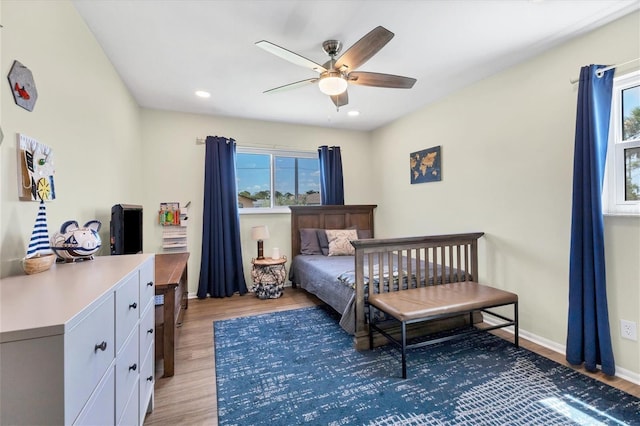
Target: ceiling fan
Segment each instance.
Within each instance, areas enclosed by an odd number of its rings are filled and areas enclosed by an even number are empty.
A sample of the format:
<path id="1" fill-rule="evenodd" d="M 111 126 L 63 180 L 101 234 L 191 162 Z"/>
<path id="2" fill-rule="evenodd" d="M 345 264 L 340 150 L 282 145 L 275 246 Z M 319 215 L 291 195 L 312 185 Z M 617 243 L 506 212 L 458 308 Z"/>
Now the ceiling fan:
<path id="1" fill-rule="evenodd" d="M 270 93 L 301 87 L 310 84 L 318 83 L 320 91 L 329 96 L 337 108 L 348 104 L 348 97 L 347 88 L 348 84 L 390 88 L 412 88 L 417 79 L 388 74 L 358 71 L 355 70 L 372 57 L 394 37 L 393 33 L 381 26 L 378 26 L 364 36 L 348 49 L 337 60 L 336 58 L 342 47 L 342 43 L 337 40 L 328 40 L 322 43 L 322 48 L 331 59 L 322 65 L 291 51 L 264 40 L 254 43 L 259 47 L 285 60 L 312 70 L 318 73 L 316 77 L 284 85 L 263 92 Z"/>

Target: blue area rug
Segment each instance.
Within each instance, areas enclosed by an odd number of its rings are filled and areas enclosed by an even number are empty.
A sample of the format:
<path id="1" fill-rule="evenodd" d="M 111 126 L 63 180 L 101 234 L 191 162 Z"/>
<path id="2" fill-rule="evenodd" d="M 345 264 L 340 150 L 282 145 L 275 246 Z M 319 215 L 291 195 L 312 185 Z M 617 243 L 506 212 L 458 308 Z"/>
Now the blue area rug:
<path id="1" fill-rule="evenodd" d="M 511 343 L 486 333 L 409 351 L 407 363 L 408 379 L 401 379 L 400 351 L 388 346 L 369 351 L 356 352 L 353 348 L 352 337 L 340 328 L 333 313 L 322 306 L 214 322 L 219 425 L 278 425 L 313 424 L 339 425 L 354 424 L 381 425 L 546 425 L 640 424 L 640 400 L 632 396 L 522 348 L 517 349 Z"/>

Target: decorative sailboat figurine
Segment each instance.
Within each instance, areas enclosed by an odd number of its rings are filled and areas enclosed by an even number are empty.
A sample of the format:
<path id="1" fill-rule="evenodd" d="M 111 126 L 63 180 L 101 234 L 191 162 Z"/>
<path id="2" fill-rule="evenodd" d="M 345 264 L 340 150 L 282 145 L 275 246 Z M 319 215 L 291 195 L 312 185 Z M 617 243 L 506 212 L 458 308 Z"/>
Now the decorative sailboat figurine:
<path id="1" fill-rule="evenodd" d="M 50 247 L 47 225 L 45 202 L 41 200 L 38 212 L 25 258 L 23 262 L 23 268 L 27 274 L 33 274 L 45 271 L 49 269 L 56 259 L 56 255 L 52 251 Z"/>

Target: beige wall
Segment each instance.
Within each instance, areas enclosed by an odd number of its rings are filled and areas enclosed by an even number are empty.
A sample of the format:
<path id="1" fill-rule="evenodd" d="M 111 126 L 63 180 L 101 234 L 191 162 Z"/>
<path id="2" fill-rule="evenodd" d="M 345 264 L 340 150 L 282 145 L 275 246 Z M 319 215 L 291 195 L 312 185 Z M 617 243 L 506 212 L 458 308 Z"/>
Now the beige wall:
<path id="1" fill-rule="evenodd" d="M 379 172 L 373 185 L 381 187 L 381 202 L 377 212 L 377 229 L 386 236 L 396 236 L 473 231 L 485 231 L 481 251 L 480 280 L 517 292 L 520 297 L 521 328 L 546 340 L 548 344 L 562 349 L 565 344 L 567 323 L 568 269 L 571 211 L 572 169 L 577 86 L 570 84 L 568 79 L 578 77 L 580 66 L 592 63 L 620 63 L 638 57 L 640 52 L 640 15 L 636 13 L 553 50 L 537 58 L 473 85 L 373 133 L 374 165 Z M 637 342 L 620 339 L 620 318 L 640 322 L 640 217 L 606 217 L 605 223 L 608 289 L 611 331 L 617 365 L 635 374 L 636 382 L 640 377 L 640 350 Z M 437 145 L 442 145 L 443 178 L 441 182 L 410 185 L 407 168 L 409 153 Z"/>
<path id="2" fill-rule="evenodd" d="M 0 1 L 0 15 L 2 19 L 0 69 L 5 77 L 16 58 L 33 70 L 40 98 L 31 114 L 15 105 L 6 85 L 0 92 L 0 122 L 6 138 L 0 147 L 0 277 L 21 273 L 20 260 L 24 255 L 37 210 L 37 203 L 17 201 L 16 132 L 22 132 L 54 147 L 58 199 L 48 204 L 50 234 L 65 220 L 102 220 L 103 255 L 108 253 L 108 224 L 111 205 L 118 203 L 144 204 L 144 247 L 147 252 L 160 251 L 161 231 L 154 218 L 160 201 L 192 202 L 189 230 L 190 293 L 198 287 L 204 146 L 195 144 L 195 138 L 216 135 L 236 138 L 239 145 L 274 145 L 311 150 L 322 144 L 340 145 L 344 151 L 346 203 L 377 203 L 376 230 L 380 237 L 471 231 L 486 231 L 481 247 L 481 280 L 520 293 L 522 329 L 561 350 L 566 338 L 567 293 L 574 121 L 577 88 L 568 82 L 585 63 L 618 63 L 640 56 L 639 14 L 631 15 L 541 56 L 467 88 L 371 134 L 225 118 L 139 109 L 71 4 L 66 1 Z M 619 339 L 619 318 L 640 322 L 640 218 L 605 218 L 611 324 L 616 363 L 637 382 L 640 376 L 640 351 L 637 342 Z M 256 249 L 248 228 L 267 223 L 273 237 L 264 244 L 267 251 L 277 246 L 288 255 L 290 227 L 287 214 L 241 216 L 245 274 Z M 408 153 L 441 144 L 444 181 L 437 183 L 409 185 Z"/>
<path id="3" fill-rule="evenodd" d="M 0 5 L 2 16 L 0 71 L 2 78 L 1 101 L 2 109 L 1 124 L 5 137 L 0 149 L 1 244 L 0 276 L 22 273 L 20 259 L 24 257 L 38 209 L 37 202 L 17 201 L 17 148 L 16 133 L 23 133 L 53 148 L 57 199 L 47 204 L 49 234 L 56 232 L 64 221 L 74 219 L 82 224 L 91 219 L 101 220 L 103 245 L 99 254 L 109 254 L 109 231 L 110 207 L 116 203 L 136 201 L 144 186 L 141 159 L 139 109 L 101 49 L 69 1 L 23 1 L 1 0 Z M 39 98 L 32 113 L 14 104 L 6 78 L 14 60 L 19 60 L 33 72 Z"/>
<path id="4" fill-rule="evenodd" d="M 188 228 L 188 244 L 191 255 L 189 263 L 191 276 L 189 282 L 190 293 L 196 293 L 200 265 L 205 145 L 196 145 L 196 139 L 215 135 L 236 139 L 237 146 L 274 147 L 285 149 L 315 151 L 318 146 L 327 144 L 340 146 L 344 165 L 346 203 L 357 204 L 367 204 L 375 202 L 376 192 L 369 183 L 373 172 L 369 165 L 371 161 L 370 137 L 367 133 L 306 126 L 286 125 L 268 122 L 148 110 L 143 110 L 141 117 L 143 136 L 143 164 L 146 186 L 143 198 L 146 218 L 150 217 L 159 207 L 159 203 L 165 201 L 178 201 L 183 205 L 190 200 Z M 264 241 L 265 254 L 269 255 L 273 247 L 278 247 L 281 253 L 290 259 L 290 214 L 241 214 L 240 219 L 245 276 L 250 286 L 251 259 L 257 257 L 257 245 L 250 237 L 250 227 L 258 225 L 268 225 L 271 239 Z M 152 220 L 145 219 L 145 251 L 161 251 L 162 228 Z"/>

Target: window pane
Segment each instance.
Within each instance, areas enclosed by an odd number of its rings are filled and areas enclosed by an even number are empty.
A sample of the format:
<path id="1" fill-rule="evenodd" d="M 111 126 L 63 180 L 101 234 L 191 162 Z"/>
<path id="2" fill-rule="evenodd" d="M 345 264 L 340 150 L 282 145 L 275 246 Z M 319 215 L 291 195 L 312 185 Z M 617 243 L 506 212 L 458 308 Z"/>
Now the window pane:
<path id="1" fill-rule="evenodd" d="M 623 141 L 631 139 L 640 138 L 640 86 L 637 86 L 622 90 L 622 110 L 623 114 L 622 121 L 622 139 Z"/>
<path id="2" fill-rule="evenodd" d="M 275 200 L 274 205 L 279 206 L 284 206 L 294 204 L 296 191 L 295 184 L 296 181 L 295 176 L 296 159 L 289 157 L 276 157 L 275 162 L 275 173 L 274 180 Z"/>
<path id="3" fill-rule="evenodd" d="M 320 204 L 319 189 L 319 181 L 318 160 L 311 158 L 283 157 L 279 156 L 275 158 L 275 181 L 274 185 L 275 195 L 275 206 Z"/>
<path id="4" fill-rule="evenodd" d="M 238 153 L 236 157 L 236 176 L 238 195 L 238 204 L 239 208 L 270 207 L 271 176 L 270 169 L 270 155 L 266 154 L 258 154 Z"/>
<path id="5" fill-rule="evenodd" d="M 640 200 L 640 147 L 636 148 L 624 149 L 625 177 L 625 201 L 636 201 Z"/>
<path id="6" fill-rule="evenodd" d="M 300 204 L 313 205 L 320 205 L 321 201 L 320 196 L 320 181 L 319 162 L 317 158 L 299 158 L 298 176 L 301 198 L 304 201 Z"/>

